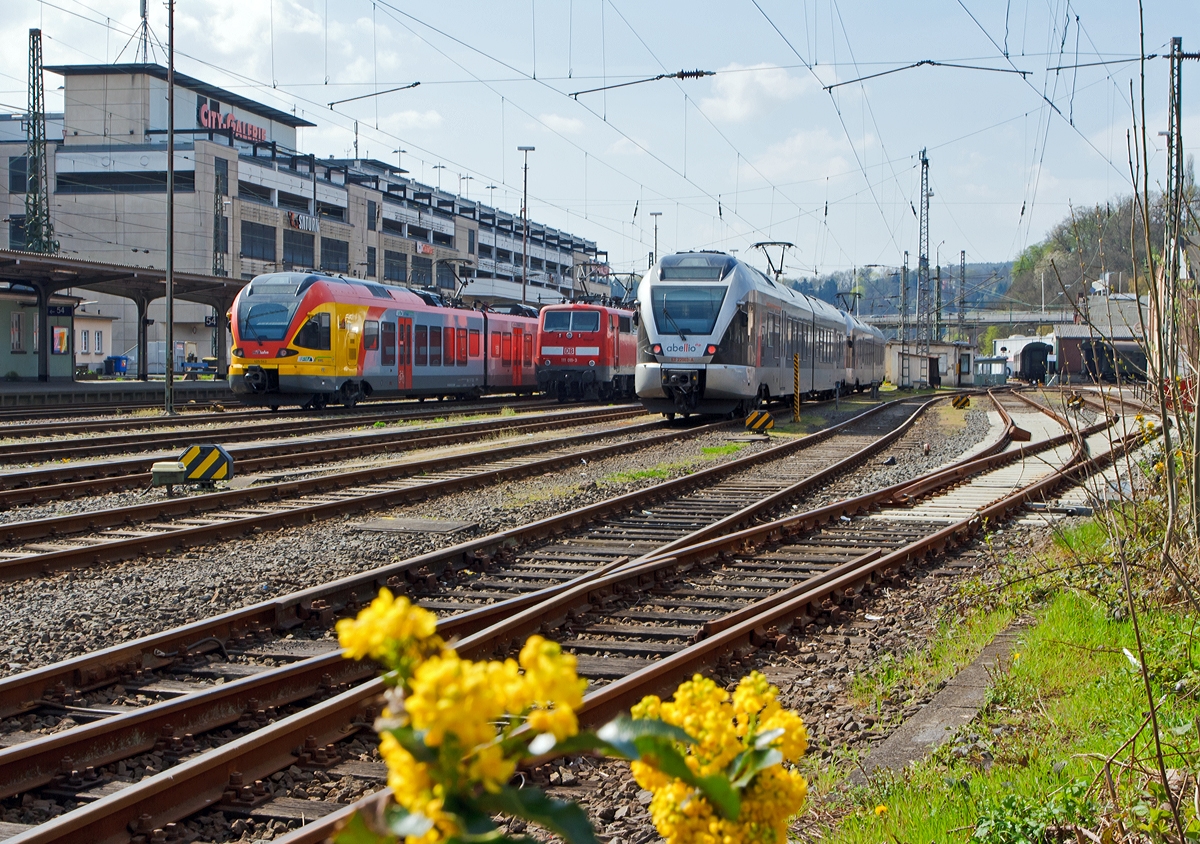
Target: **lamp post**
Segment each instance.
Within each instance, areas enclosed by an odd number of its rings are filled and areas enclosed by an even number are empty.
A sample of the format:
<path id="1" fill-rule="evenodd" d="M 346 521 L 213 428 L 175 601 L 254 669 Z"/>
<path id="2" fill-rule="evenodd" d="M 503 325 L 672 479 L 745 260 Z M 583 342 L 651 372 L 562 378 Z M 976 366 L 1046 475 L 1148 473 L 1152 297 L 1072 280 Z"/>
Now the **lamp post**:
<path id="1" fill-rule="evenodd" d="M 650 216 L 654 217 L 654 261 L 658 263 L 659 255 L 659 219 L 662 215 L 662 211 L 650 211 Z"/>
<path id="2" fill-rule="evenodd" d="M 522 211 L 523 233 L 522 266 L 522 304 L 527 300 L 528 249 L 528 231 L 529 227 L 528 218 L 528 153 L 535 150 L 535 146 L 518 146 L 517 150 L 524 154 L 523 177 L 523 196 Z"/>
<path id="3" fill-rule="evenodd" d="M 441 175 L 441 170 L 445 169 L 445 165 L 439 163 L 439 164 L 432 166 L 434 170 L 438 171 L 437 187 L 440 192 L 441 187 L 440 185 Z"/>
<path id="4" fill-rule="evenodd" d="M 495 184 L 490 184 L 484 188 L 489 191 L 489 206 L 494 209 L 494 192 L 497 187 Z"/>
<path id="5" fill-rule="evenodd" d="M 469 199 L 469 181 L 474 179 L 474 176 L 465 174 L 459 174 L 459 194 Z M 467 192 L 463 194 L 463 185 L 465 181 L 467 188 Z"/>
<path id="6" fill-rule="evenodd" d="M 168 98 L 167 159 L 166 184 L 167 196 L 166 219 L 166 258 L 165 281 L 166 305 L 166 342 L 164 410 L 166 415 L 175 415 L 173 388 L 174 363 L 173 358 L 174 335 L 173 331 L 174 311 L 174 111 L 174 0 L 168 0 L 168 73 L 167 78 Z M 42 338 L 43 343 L 48 342 L 49 338 Z"/>
<path id="7" fill-rule="evenodd" d="M 398 155 L 398 170 L 403 171 L 402 164 L 402 155 L 408 152 L 407 150 L 403 149 L 397 149 L 392 152 Z"/>

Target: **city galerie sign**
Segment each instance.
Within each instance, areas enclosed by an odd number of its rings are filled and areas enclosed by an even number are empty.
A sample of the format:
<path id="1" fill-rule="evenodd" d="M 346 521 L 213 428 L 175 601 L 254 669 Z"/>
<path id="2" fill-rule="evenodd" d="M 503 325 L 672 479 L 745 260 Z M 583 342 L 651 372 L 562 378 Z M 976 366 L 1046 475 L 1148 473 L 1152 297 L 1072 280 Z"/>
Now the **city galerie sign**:
<path id="1" fill-rule="evenodd" d="M 200 127 L 213 130 L 231 130 L 234 138 L 251 143 L 267 141 L 267 129 L 239 119 L 232 113 L 220 113 L 218 104 L 214 107 L 207 98 L 199 98 L 197 120 Z"/>
<path id="2" fill-rule="evenodd" d="M 297 212 L 289 211 L 287 214 L 287 220 L 288 224 L 291 228 L 303 231 L 316 233 L 319 230 L 317 218 L 312 216 Z"/>

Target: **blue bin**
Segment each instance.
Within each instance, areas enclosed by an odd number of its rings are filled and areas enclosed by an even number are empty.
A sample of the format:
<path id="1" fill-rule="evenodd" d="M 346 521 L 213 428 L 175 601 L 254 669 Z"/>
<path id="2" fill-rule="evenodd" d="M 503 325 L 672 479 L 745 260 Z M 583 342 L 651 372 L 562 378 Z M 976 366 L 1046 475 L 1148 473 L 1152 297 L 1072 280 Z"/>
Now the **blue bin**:
<path id="1" fill-rule="evenodd" d="M 108 356 L 105 361 L 105 374 L 122 375 L 127 374 L 128 368 L 128 356 Z"/>

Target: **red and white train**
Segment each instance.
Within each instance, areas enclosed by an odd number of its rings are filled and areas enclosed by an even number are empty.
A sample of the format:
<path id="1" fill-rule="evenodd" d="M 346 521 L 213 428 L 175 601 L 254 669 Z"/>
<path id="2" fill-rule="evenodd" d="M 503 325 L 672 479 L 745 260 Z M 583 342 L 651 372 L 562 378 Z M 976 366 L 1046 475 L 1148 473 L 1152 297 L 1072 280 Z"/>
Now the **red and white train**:
<path id="1" fill-rule="evenodd" d="M 570 399 L 597 399 L 605 401 L 616 398 L 632 398 L 634 394 L 634 379 L 637 351 L 637 338 L 631 310 L 591 303 L 574 303 L 547 306 L 541 310 L 539 321 L 539 350 L 537 362 L 538 389 L 563 401 Z"/>

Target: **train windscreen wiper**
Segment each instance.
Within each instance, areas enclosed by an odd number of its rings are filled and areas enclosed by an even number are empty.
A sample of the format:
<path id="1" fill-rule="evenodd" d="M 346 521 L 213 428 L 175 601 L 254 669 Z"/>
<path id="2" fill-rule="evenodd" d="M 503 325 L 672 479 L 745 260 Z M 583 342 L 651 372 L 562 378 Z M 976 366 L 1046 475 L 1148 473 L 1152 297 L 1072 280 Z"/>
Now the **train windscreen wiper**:
<path id="1" fill-rule="evenodd" d="M 665 296 L 664 296 L 662 308 L 662 313 L 670 322 L 683 341 L 686 342 L 686 335 L 683 329 L 678 324 L 670 314 L 667 308 Z"/>

